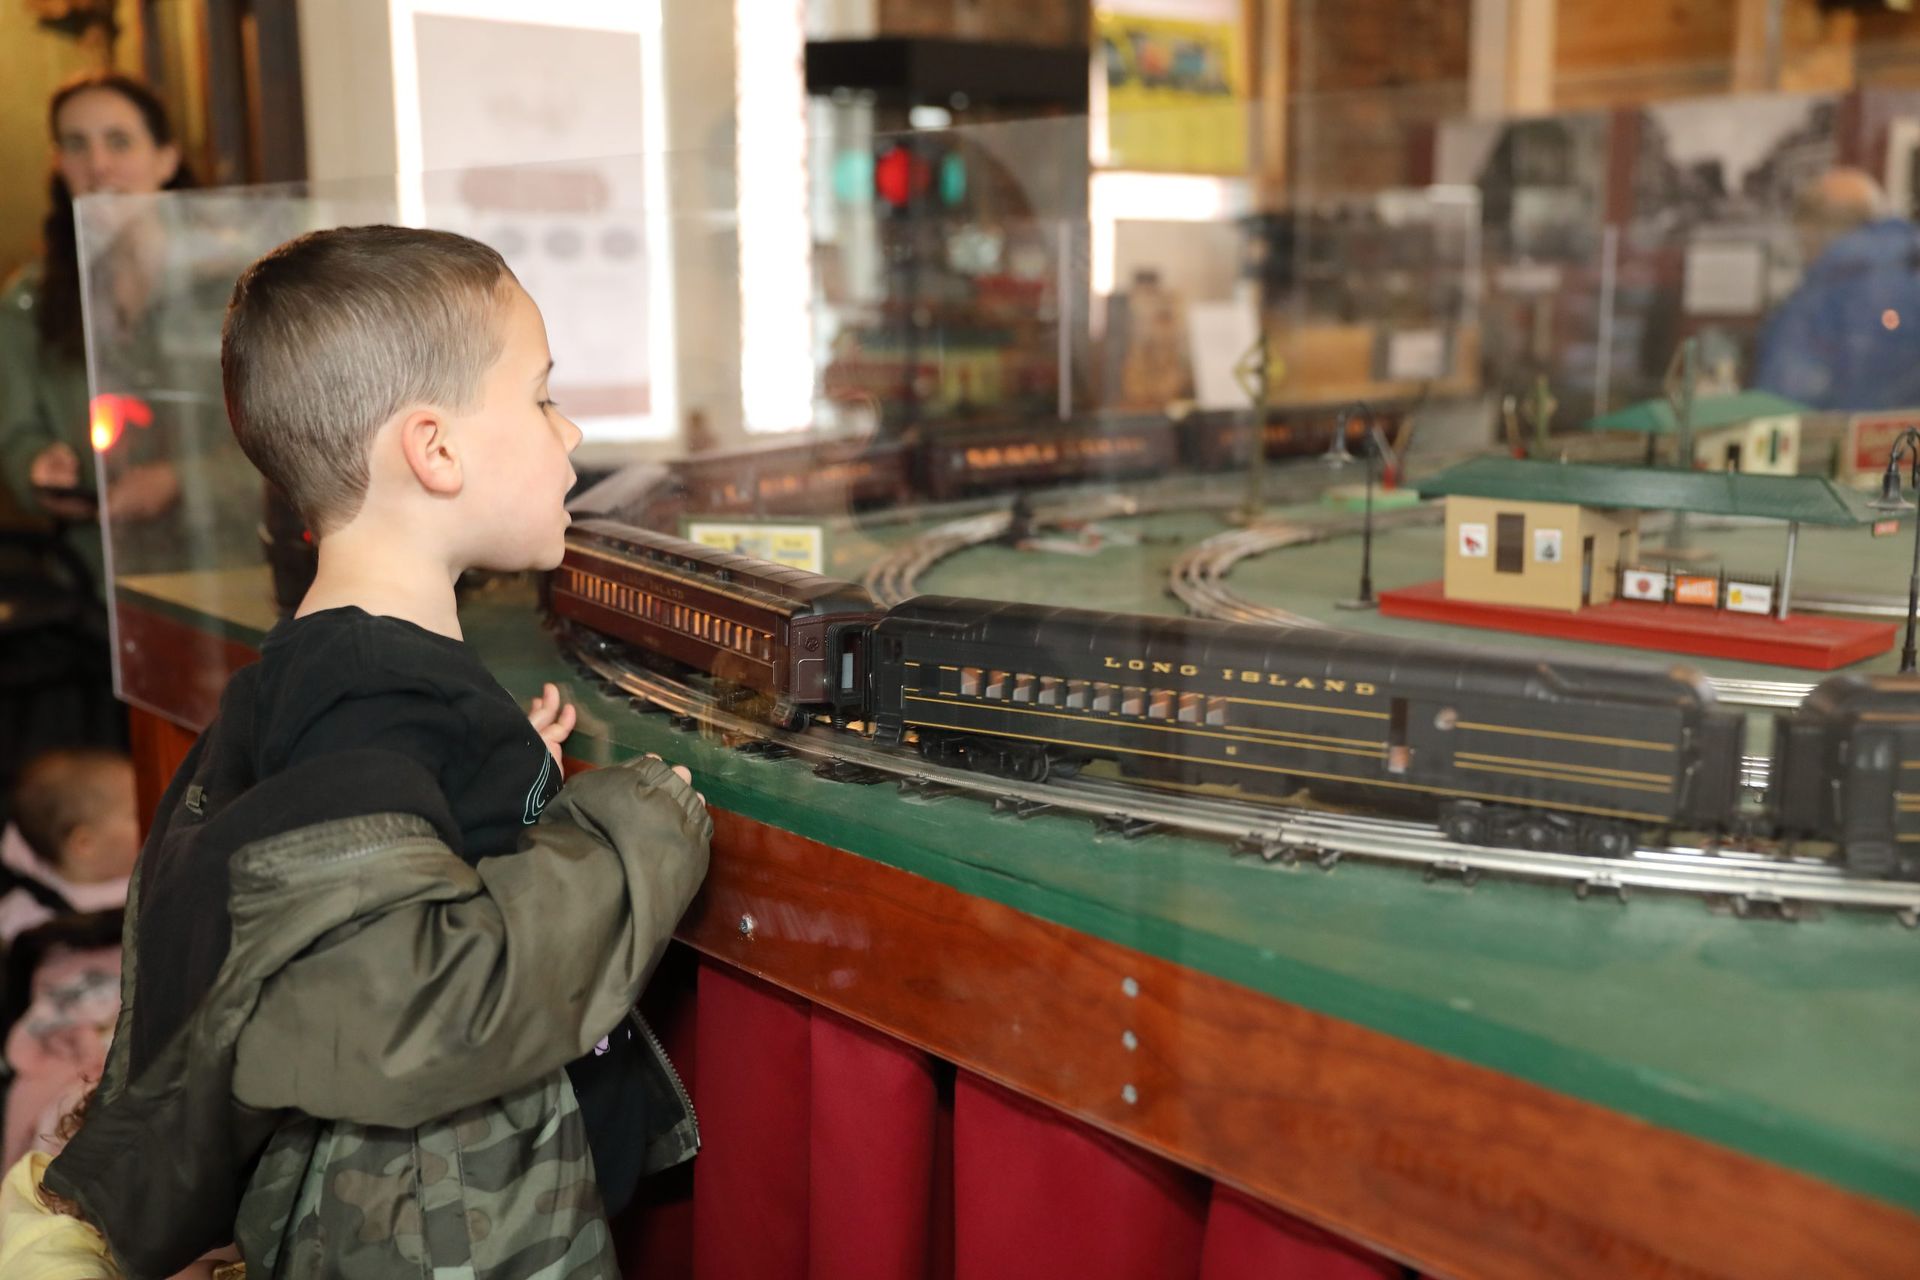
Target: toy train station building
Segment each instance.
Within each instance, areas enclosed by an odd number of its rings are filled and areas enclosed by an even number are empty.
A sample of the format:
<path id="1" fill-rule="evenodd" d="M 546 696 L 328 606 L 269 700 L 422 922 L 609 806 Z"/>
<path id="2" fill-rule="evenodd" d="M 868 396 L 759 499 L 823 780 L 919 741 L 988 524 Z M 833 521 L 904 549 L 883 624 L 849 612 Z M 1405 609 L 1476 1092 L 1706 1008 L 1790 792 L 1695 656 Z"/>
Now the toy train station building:
<path id="1" fill-rule="evenodd" d="M 1443 498 L 1447 526 L 1442 580 L 1381 593 L 1383 614 L 1656 650 L 1829 669 L 1890 649 L 1895 629 L 1890 624 L 1790 614 L 1792 560 L 1799 525 L 1862 526 L 1875 521 L 1860 496 L 1822 477 L 1760 475 L 1481 457 L 1459 465 L 1417 486 L 1423 498 Z M 1729 580 L 1723 572 L 1642 566 L 1640 521 L 1649 510 L 1766 519 L 1786 525 L 1787 543 L 1782 568 L 1764 581 Z"/>

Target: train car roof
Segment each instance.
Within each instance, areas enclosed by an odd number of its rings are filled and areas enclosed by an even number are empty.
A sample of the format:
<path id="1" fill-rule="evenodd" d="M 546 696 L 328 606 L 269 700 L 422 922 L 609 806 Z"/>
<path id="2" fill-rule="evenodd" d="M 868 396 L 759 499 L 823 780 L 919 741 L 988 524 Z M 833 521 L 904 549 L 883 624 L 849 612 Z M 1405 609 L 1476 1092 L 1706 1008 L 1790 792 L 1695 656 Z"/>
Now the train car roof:
<path id="1" fill-rule="evenodd" d="M 1802 702 L 1799 712 L 1832 716 L 1855 716 L 1873 712 L 1897 712 L 1909 715 L 1920 713 L 1920 678 L 1913 675 L 1871 674 L 1848 672 L 1831 676 L 1821 681 Z"/>
<path id="2" fill-rule="evenodd" d="M 715 548 L 611 520 L 599 519 L 576 522 L 569 531 L 568 539 L 592 547 L 595 542 L 686 572 L 711 575 L 724 582 L 785 600 L 813 604 L 837 604 L 852 608 L 878 610 L 869 593 L 857 584 Z"/>
<path id="3" fill-rule="evenodd" d="M 1182 661 L 1247 668 L 1246 653 L 1259 652 L 1273 669 L 1298 674 L 1394 681 L 1417 669 L 1423 685 L 1450 685 L 1462 693 L 1510 696 L 1523 689 L 1532 697 L 1608 697 L 1644 703 L 1714 705 L 1717 698 L 1702 673 L 1683 662 L 1663 667 L 1578 659 L 1529 657 L 1519 652 L 1485 652 L 1467 647 L 1318 628 L 1238 623 L 921 595 L 891 609 L 889 617 L 953 627 L 955 638 L 1016 648 L 1036 648 L 1044 630 L 1048 647 L 1127 657 L 1179 656 Z M 1354 669 L 1361 665 L 1377 668 L 1377 677 Z"/>

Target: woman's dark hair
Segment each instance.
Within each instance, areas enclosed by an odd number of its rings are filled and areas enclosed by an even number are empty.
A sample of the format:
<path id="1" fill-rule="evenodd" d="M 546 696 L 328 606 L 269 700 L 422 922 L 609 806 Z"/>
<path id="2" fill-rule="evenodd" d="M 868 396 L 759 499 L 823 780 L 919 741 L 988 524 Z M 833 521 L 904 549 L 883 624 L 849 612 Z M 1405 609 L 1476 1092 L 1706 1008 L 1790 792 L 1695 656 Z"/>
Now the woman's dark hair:
<path id="1" fill-rule="evenodd" d="M 77 359 L 83 355 L 82 317 L 73 196 L 56 164 L 50 178 L 50 205 L 43 231 L 45 245 L 44 274 L 38 311 L 38 327 L 43 351 Z M 49 103 L 48 126 L 57 143 L 59 113 L 69 100 L 92 89 L 115 92 L 137 109 L 155 146 L 174 144 L 175 136 L 165 105 L 147 84 L 118 72 L 91 72 L 68 80 L 55 91 Z M 162 189 L 175 190 L 195 186 L 192 175 L 183 159 Z"/>

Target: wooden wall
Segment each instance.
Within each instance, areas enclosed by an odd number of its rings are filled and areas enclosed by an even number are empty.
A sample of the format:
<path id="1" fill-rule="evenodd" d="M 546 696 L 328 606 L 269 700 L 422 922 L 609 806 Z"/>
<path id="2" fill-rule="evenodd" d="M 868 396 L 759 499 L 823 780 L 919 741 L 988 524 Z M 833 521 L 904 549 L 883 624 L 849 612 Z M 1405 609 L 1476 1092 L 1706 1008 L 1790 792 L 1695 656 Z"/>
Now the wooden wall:
<path id="1" fill-rule="evenodd" d="M 1470 6 L 1466 0 L 1293 0 L 1289 79 L 1295 103 L 1292 122 L 1293 188 L 1297 194 L 1335 194 L 1407 182 L 1408 152 L 1430 122 L 1462 114 L 1466 106 Z"/>

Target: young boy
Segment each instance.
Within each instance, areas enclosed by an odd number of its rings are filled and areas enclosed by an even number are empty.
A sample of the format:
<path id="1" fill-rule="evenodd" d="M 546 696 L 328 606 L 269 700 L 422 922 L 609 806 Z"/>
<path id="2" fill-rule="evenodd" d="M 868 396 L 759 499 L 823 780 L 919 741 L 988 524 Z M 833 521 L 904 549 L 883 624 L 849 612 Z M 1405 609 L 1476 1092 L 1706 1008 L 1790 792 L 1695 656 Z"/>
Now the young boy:
<path id="1" fill-rule="evenodd" d="M 297 507 L 318 540 L 318 575 L 300 607 L 228 686 L 218 719 L 177 774 L 140 864 L 130 902 L 122 1014 L 109 1066 L 83 1128 L 47 1173 L 46 1186 L 79 1204 L 132 1275 L 180 1266 L 233 1231 L 251 1272 L 277 1276 L 386 1276 L 449 1267 L 475 1275 L 615 1275 L 603 1213 L 625 1202 L 642 1173 L 689 1156 L 698 1142 L 684 1092 L 630 1006 L 704 872 L 709 823 L 685 771 L 650 760 L 561 783 L 559 747 L 575 720 L 550 684 L 524 713 L 463 645 L 453 584 L 464 569 L 549 569 L 561 560 L 577 431 L 546 392 L 551 363 L 540 312 L 493 250 L 459 235 L 364 226 L 302 236 L 257 261 L 236 284 L 221 345 L 229 416 L 242 449 Z M 170 1165 L 159 1190 L 125 1170 L 129 1146 Z"/>

